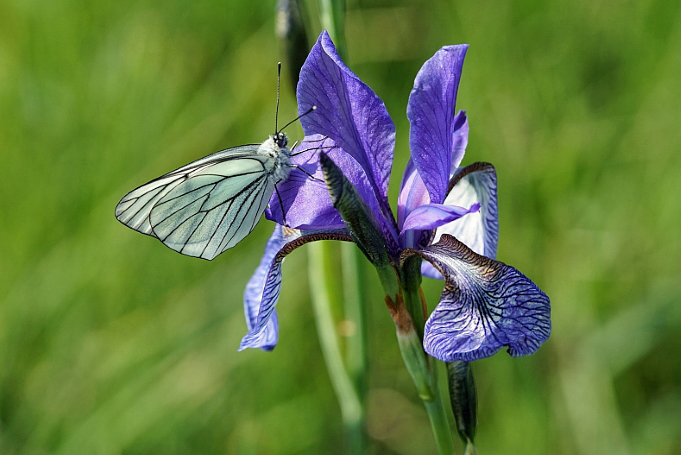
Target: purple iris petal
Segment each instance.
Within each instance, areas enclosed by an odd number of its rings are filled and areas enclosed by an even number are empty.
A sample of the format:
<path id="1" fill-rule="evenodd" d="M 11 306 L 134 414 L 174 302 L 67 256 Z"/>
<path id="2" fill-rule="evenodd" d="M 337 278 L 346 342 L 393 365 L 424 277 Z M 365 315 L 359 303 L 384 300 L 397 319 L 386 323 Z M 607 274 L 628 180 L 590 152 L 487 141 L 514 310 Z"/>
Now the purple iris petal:
<path id="1" fill-rule="evenodd" d="M 428 204 L 420 206 L 411 212 L 405 221 L 403 227 L 403 232 L 409 230 L 431 230 L 460 218 L 469 213 L 477 212 L 480 208 L 480 204 L 474 203 L 468 208 L 454 205 L 438 204 Z"/>
<path id="2" fill-rule="evenodd" d="M 468 46 L 464 45 L 442 47 L 433 57 L 424 63 L 417 76 L 408 102 L 407 115 L 411 124 L 410 137 L 410 144 L 412 156 L 430 196 L 431 203 L 440 203 L 444 201 L 451 170 L 458 166 L 462 158 L 467 140 L 467 128 L 465 112 L 455 116 L 455 103 L 464 59 Z"/>
<path id="3" fill-rule="evenodd" d="M 398 228 L 402 232 L 404 222 L 408 215 L 417 207 L 430 203 L 430 197 L 426 188 L 411 158 L 409 158 L 403 176 L 398 199 Z"/>
<path id="4" fill-rule="evenodd" d="M 475 253 L 452 236 L 443 235 L 441 241 L 420 251 L 408 250 L 404 255 L 417 254 L 434 264 L 445 277 L 447 282 L 439 303 L 427 321 L 424 334 L 424 349 L 431 355 L 443 361 L 465 360 L 470 361 L 490 356 L 506 345 L 511 356 L 516 357 L 534 353 L 549 336 L 551 327 L 549 299 L 533 282 L 514 268 Z"/>
<path id="5" fill-rule="evenodd" d="M 383 103 L 369 87 L 365 84 L 342 62 L 328 33 L 324 30 L 314 46 L 301 70 L 297 93 L 297 98 L 300 114 L 304 113 L 314 105 L 318 108 L 300 120 L 306 135 L 320 134 L 328 137 L 354 158 L 366 172 L 367 176 L 375 191 L 385 217 L 390 218 L 387 192 L 393 156 L 395 127 Z"/>
<path id="6" fill-rule="evenodd" d="M 499 231 L 497 200 L 497 178 L 495 168 L 490 163 L 475 163 L 466 167 L 458 169 L 450 183 L 450 190 L 445 200 L 445 204 L 452 205 L 468 206 L 472 204 L 480 204 L 480 211 L 454 221 L 438 228 L 436 232 L 435 241 L 439 239 L 442 234 L 449 234 L 453 236 L 477 253 L 492 259 L 496 258 Z"/>
<path id="7" fill-rule="evenodd" d="M 263 293 L 268 272 L 276 255 L 285 243 L 283 230 L 282 226 L 277 224 L 272 235 L 266 245 L 264 254 L 259 265 L 248 282 L 244 294 L 244 308 L 248 330 L 251 331 L 256 324 L 259 310 L 263 297 Z M 272 314 L 268 321 L 259 338 L 257 345 L 252 346 L 268 351 L 272 350 L 276 345 L 278 340 L 278 326 L 276 310 L 273 310 Z"/>
<path id="8" fill-rule="evenodd" d="M 286 180 L 277 184 L 277 189 L 269 201 L 269 207 L 265 212 L 268 219 L 295 229 L 308 230 L 328 230 L 341 229 L 345 227 L 339 213 L 333 206 L 325 183 L 319 160 L 322 151 L 338 163 L 344 174 L 355 187 L 374 213 L 380 213 L 380 206 L 364 171 L 354 159 L 334 144 L 332 140 L 319 135 L 313 135 L 305 138 L 292 152 L 292 164 L 295 166 Z M 285 215 L 282 215 L 282 203 Z"/>
<path id="9" fill-rule="evenodd" d="M 268 243 L 263 259 L 255 274 L 249 283 L 250 292 L 247 288 L 245 297 L 252 300 L 246 302 L 246 309 L 249 331 L 242 340 L 239 350 L 243 350 L 247 348 L 262 348 L 266 350 L 272 350 L 276 341 L 276 328 L 274 339 L 271 326 L 277 321 L 271 322 L 275 317 L 275 306 L 278 300 L 282 280 L 281 265 L 286 256 L 292 251 L 306 243 L 318 240 L 335 240 L 352 241 L 351 237 L 342 230 L 334 231 L 299 231 L 277 226 L 273 235 Z M 260 295 L 258 295 L 257 286 L 262 286 Z"/>

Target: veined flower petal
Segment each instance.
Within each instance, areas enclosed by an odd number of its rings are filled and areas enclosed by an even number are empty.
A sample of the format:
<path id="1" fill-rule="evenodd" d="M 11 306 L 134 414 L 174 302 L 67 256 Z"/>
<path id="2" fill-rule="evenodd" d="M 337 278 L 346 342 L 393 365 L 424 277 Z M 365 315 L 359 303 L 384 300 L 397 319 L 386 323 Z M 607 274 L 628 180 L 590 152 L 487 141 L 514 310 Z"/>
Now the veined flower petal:
<path id="1" fill-rule="evenodd" d="M 405 168 L 398 198 L 398 229 L 402 232 L 404 222 L 407 217 L 413 210 L 422 205 L 430 203 L 430 196 L 421 178 L 411 157 L 410 157 Z"/>
<path id="2" fill-rule="evenodd" d="M 427 204 L 419 206 L 409 214 L 403 225 L 403 232 L 409 230 L 432 230 L 453 221 L 461 218 L 467 214 L 479 211 L 480 207 L 480 203 L 474 203 L 468 208 L 456 205 L 440 204 Z"/>
<path id="3" fill-rule="evenodd" d="M 413 159 L 421 177 L 430 194 L 431 203 L 442 203 L 445 198 L 450 173 L 462 160 L 467 140 L 468 128 L 464 111 L 455 116 L 455 104 L 464 58 L 469 45 L 445 46 L 437 51 L 433 57 L 424 63 L 416 77 L 413 90 L 410 95 L 407 110 L 407 116 L 411 124 L 410 137 L 410 146 Z"/>
<path id="4" fill-rule="evenodd" d="M 301 114 L 316 106 L 316 110 L 301 118 L 301 124 L 306 135 L 320 134 L 328 137 L 354 158 L 365 171 L 378 199 L 385 217 L 391 218 L 387 197 L 387 192 L 394 150 L 395 128 L 382 100 L 342 62 L 328 33 L 324 30 L 314 46 L 301 70 L 297 93 L 299 110 Z"/>
<path id="5" fill-rule="evenodd" d="M 424 334 L 424 349 L 431 355 L 443 361 L 465 360 L 470 361 L 490 356 L 506 345 L 511 356 L 516 357 L 534 353 L 549 336 L 551 328 L 549 298 L 528 278 L 515 269 L 502 263 L 477 254 L 455 238 L 445 234 L 438 243 L 421 250 L 406 250 L 402 256 L 402 260 L 411 255 L 417 254 L 432 263 L 445 276 L 446 284 L 439 303 L 427 321 Z"/>
<path id="6" fill-rule="evenodd" d="M 327 190 L 319 161 L 322 152 L 333 158 L 348 178 L 358 190 L 373 212 L 380 212 L 379 204 L 364 171 L 354 158 L 341 149 L 329 138 L 319 135 L 306 137 L 292 152 L 292 164 L 295 166 L 286 180 L 277 184 L 276 190 L 269 202 L 269 207 L 265 212 L 268 219 L 295 229 L 308 230 L 325 230 L 342 229 L 344 225 L 339 213 L 333 206 Z"/>
<path id="7" fill-rule="evenodd" d="M 496 259 L 499 230 L 497 199 L 497 178 L 495 169 L 491 164 L 478 162 L 457 170 L 450 182 L 445 204 L 449 205 L 468 206 L 474 204 L 480 204 L 480 212 L 471 214 L 441 226 L 437 230 L 433 242 L 437 242 L 442 234 L 448 234 L 453 236 L 477 253 L 492 259 Z"/>
<path id="8" fill-rule="evenodd" d="M 286 256 L 292 251 L 306 243 L 318 240 L 333 240 L 352 241 L 351 237 L 343 230 L 331 231 L 302 231 L 289 229 L 278 225 L 268 243 L 263 260 L 249 283 L 246 293 L 245 301 L 247 320 L 249 331 L 242 340 L 239 350 L 243 350 L 247 348 L 261 348 L 267 350 L 273 349 L 276 342 L 276 320 L 271 323 L 273 316 L 275 319 L 275 306 L 278 300 L 282 280 L 281 265 Z M 262 290 L 258 296 L 257 288 L 262 284 Z M 274 247 L 278 247 L 278 251 L 273 255 Z M 268 256 L 272 256 L 271 260 L 267 261 Z"/>
<path id="9" fill-rule="evenodd" d="M 284 228 L 277 224 L 271 237 L 267 242 L 264 253 L 259 265 L 248 282 L 244 292 L 244 311 L 249 332 L 257 323 L 258 314 L 263 298 L 266 278 L 276 254 L 278 253 L 286 242 L 284 239 Z M 260 336 L 256 347 L 258 347 L 266 351 L 270 351 L 276 346 L 278 339 L 278 319 L 276 310 L 273 310 L 271 315 Z"/>

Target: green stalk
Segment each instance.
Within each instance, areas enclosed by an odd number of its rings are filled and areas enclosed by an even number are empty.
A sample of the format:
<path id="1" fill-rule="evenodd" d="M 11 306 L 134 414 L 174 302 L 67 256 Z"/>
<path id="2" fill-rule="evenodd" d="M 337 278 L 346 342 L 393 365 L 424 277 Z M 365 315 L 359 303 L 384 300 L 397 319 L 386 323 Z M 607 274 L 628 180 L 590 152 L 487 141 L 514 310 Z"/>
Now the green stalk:
<path id="1" fill-rule="evenodd" d="M 347 63 L 346 58 L 346 48 L 344 35 L 345 15 L 345 0 L 318 0 L 320 15 L 321 26 L 326 29 L 335 45 L 338 53 L 343 60 Z"/>
<path id="2" fill-rule="evenodd" d="M 352 374 L 345 365 L 331 308 L 338 308 L 342 305 L 340 283 L 338 273 L 333 260 L 335 251 L 332 243 L 323 241 L 308 244 L 310 288 L 318 335 L 326 366 L 341 409 L 342 419 L 348 447 L 348 453 L 352 455 L 364 455 L 365 440 L 364 435 L 364 410 L 362 395 L 355 385 L 359 374 L 355 369 Z"/>
<path id="3" fill-rule="evenodd" d="M 430 420 L 432 429 L 440 455 L 451 455 L 455 453 L 455 449 L 449 424 L 438 383 L 437 360 L 427 355 L 423 349 L 423 332 L 425 321 L 425 303 L 420 286 L 422 280 L 420 270 L 420 260 L 408 260 L 399 271 L 403 287 L 402 292 L 403 303 L 397 302 L 391 310 L 396 321 L 398 342 L 407 368 L 410 373 L 425 407 Z"/>
<path id="4" fill-rule="evenodd" d="M 363 301 L 362 284 L 360 269 L 360 254 L 355 244 L 348 244 L 342 243 L 341 250 L 344 291 L 344 315 L 345 321 L 354 333 L 347 333 L 345 372 L 353 388 L 355 402 L 353 406 L 353 413 L 343 418 L 347 443 L 352 454 L 364 454 L 366 447 L 364 402 L 366 394 L 366 376 L 367 364 L 366 337 L 366 308 Z M 344 34 L 345 16 L 345 0 L 319 0 L 320 20 L 323 28 L 327 30 L 336 47 L 337 51 L 342 59 L 347 58 Z M 327 280 L 337 279 L 337 275 L 331 270 L 326 270 Z M 310 265 L 311 269 L 310 276 L 314 273 L 315 261 L 311 260 Z M 341 395 L 337 394 L 343 408 Z"/>
<path id="5" fill-rule="evenodd" d="M 456 453 L 449 424 L 437 380 L 437 364 L 435 359 L 427 356 L 422 347 L 422 342 L 413 325 L 409 327 L 405 324 L 397 324 L 397 333 L 398 343 L 406 366 L 414 382 L 420 397 L 423 402 L 430 420 L 439 455 L 452 455 Z M 399 320 L 403 321 L 409 317 L 403 315 Z"/>
<path id="6" fill-rule="evenodd" d="M 352 243 L 342 242 L 341 247 L 341 253 L 343 274 L 344 296 L 344 314 L 345 320 L 348 324 L 348 330 L 346 344 L 346 363 L 348 372 L 358 393 L 360 399 L 363 403 L 366 393 L 366 372 L 368 363 L 366 341 L 367 336 L 366 319 L 366 307 L 363 299 L 362 284 L 362 276 L 360 270 L 362 257 L 356 246 Z"/>
<path id="7" fill-rule="evenodd" d="M 429 417 L 439 453 L 442 455 L 447 454 L 447 455 L 456 453 L 452 438 L 448 420 L 444 406 L 438 389 L 437 395 L 433 401 L 424 401 L 424 404 Z"/>

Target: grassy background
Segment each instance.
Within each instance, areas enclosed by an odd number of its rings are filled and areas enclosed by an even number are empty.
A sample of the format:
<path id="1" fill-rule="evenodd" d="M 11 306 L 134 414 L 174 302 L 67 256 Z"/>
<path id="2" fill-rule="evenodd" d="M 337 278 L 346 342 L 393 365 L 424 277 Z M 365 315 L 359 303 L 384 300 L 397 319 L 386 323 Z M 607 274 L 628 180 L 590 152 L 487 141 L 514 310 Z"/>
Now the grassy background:
<path id="1" fill-rule="evenodd" d="M 342 454 L 340 413 L 321 358 L 308 296 L 304 248 L 289 257 L 280 301 L 281 343 L 274 352 L 235 352 L 245 331 L 240 295 L 273 226 L 264 220 L 244 242 L 210 263 L 177 255 L 157 242 L 124 228 L 112 217 L 116 201 L 131 188 L 201 156 L 229 146 L 263 140 L 273 127 L 277 43 L 274 37 L 273 1 L 1 0 L 0 5 L 0 271 L 0 454 Z M 475 363 L 480 405 L 479 446 L 480 454 L 681 454 L 681 235 L 681 77 L 681 3 L 675 0 L 517 1 L 352 0 L 346 29 L 351 67 L 384 99 L 398 130 L 393 197 L 408 153 L 407 97 L 419 66 L 443 44 L 470 43 L 457 107 L 468 110 L 471 132 L 465 163 L 492 161 L 498 169 L 501 233 L 499 258 L 531 276 L 552 298 L 554 330 L 550 339 L 535 356 L 515 360 L 503 353 Z M 427 420 L 399 356 L 393 327 L 371 271 L 367 270 L 371 305 L 369 423 L 372 453 L 416 455 L 435 452 Z M 281 119 L 291 119 L 297 110 L 291 92 L 284 91 Z M 428 300 L 434 305 L 442 283 L 426 283 Z"/>

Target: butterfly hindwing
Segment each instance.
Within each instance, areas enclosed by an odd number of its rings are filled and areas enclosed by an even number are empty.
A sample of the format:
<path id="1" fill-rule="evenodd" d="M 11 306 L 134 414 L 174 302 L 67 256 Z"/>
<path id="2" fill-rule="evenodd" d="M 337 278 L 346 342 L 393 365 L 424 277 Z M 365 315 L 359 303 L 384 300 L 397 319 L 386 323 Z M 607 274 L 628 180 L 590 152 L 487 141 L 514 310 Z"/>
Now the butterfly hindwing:
<path id="1" fill-rule="evenodd" d="M 144 185 L 132 191 L 122 198 L 116 207 L 115 215 L 118 220 L 127 226 L 135 230 L 144 234 L 154 236 L 149 219 L 149 215 L 152 209 L 166 194 L 183 181 L 184 176 L 180 174 L 174 175 L 168 174 Z"/>
<path id="2" fill-rule="evenodd" d="M 273 188 L 270 175 L 265 172 L 264 161 L 268 158 L 261 156 L 249 156 L 205 166 L 165 195 L 151 210 L 149 219 L 154 235 L 170 248 L 183 254 L 206 259 L 212 259 L 226 249 L 232 247 L 247 235 L 253 229 L 265 207 Z"/>

